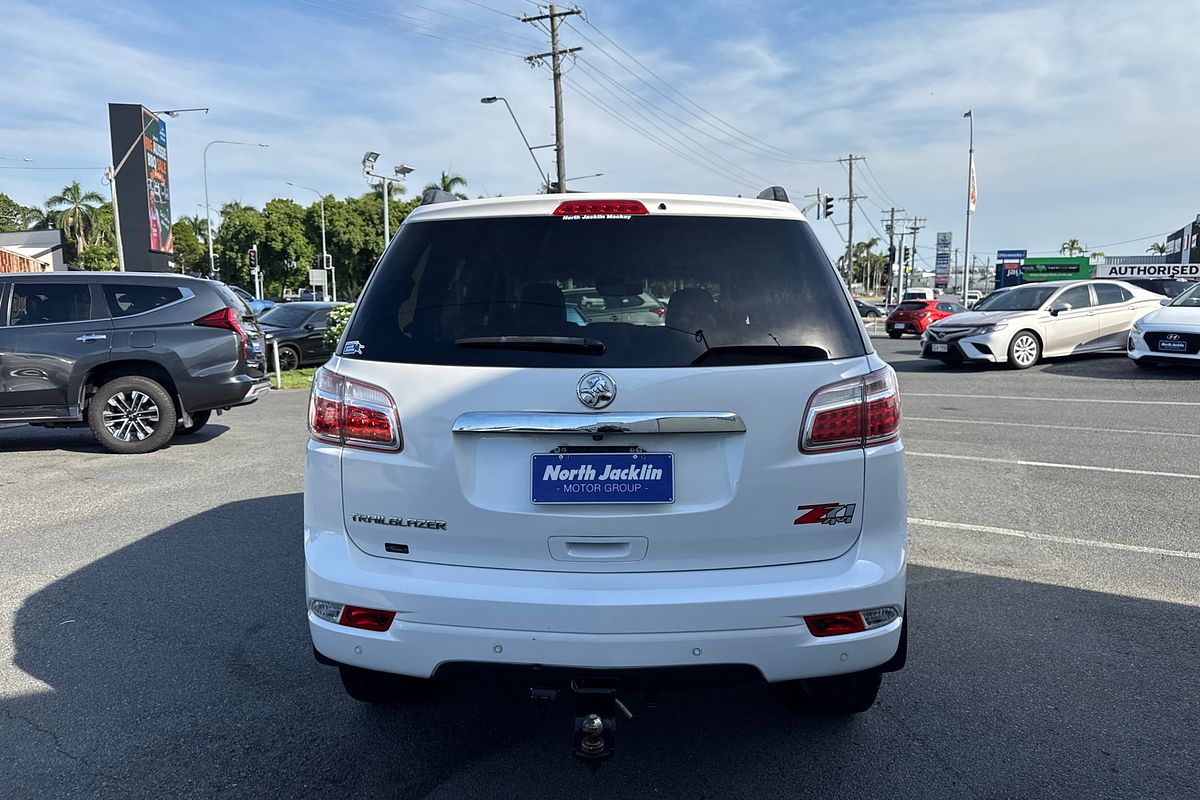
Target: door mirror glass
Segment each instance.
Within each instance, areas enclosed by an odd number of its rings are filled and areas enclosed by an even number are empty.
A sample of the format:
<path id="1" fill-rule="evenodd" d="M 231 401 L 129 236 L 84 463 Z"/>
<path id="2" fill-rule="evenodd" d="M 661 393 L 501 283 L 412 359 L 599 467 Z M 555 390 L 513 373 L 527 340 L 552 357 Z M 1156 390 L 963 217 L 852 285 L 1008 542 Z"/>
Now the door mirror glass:
<path id="1" fill-rule="evenodd" d="M 1061 312 L 1070 311 L 1072 308 L 1071 304 L 1060 302 L 1052 305 L 1049 310 L 1052 316 L 1058 316 Z"/>
<path id="2" fill-rule="evenodd" d="M 1169 306 L 1172 302 L 1172 298 L 1168 297 L 1160 299 L 1160 305 L 1165 306 Z"/>

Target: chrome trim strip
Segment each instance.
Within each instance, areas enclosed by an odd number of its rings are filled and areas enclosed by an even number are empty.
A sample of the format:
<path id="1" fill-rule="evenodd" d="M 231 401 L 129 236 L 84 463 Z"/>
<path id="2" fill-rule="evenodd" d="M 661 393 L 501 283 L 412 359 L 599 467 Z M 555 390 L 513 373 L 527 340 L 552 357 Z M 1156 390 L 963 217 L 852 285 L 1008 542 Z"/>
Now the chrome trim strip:
<path id="1" fill-rule="evenodd" d="M 629 413 L 513 412 L 467 412 L 457 417 L 452 428 L 453 433 L 486 434 L 597 434 L 620 433 L 649 434 L 734 433 L 745 433 L 744 421 L 737 414 L 730 412 Z"/>

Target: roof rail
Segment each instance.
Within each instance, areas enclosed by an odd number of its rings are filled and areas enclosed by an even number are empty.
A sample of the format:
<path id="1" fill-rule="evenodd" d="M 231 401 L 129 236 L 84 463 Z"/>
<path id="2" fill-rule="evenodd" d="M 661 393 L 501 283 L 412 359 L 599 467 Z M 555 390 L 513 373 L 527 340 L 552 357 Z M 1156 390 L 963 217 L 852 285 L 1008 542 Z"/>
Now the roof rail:
<path id="1" fill-rule="evenodd" d="M 757 199 L 778 201 L 783 202 L 791 202 L 785 189 L 780 186 L 772 186 L 765 189 L 758 194 Z"/>
<path id="2" fill-rule="evenodd" d="M 420 205 L 426 205 L 447 202 L 455 202 L 460 199 L 453 194 L 437 188 L 428 188 L 422 193 Z"/>

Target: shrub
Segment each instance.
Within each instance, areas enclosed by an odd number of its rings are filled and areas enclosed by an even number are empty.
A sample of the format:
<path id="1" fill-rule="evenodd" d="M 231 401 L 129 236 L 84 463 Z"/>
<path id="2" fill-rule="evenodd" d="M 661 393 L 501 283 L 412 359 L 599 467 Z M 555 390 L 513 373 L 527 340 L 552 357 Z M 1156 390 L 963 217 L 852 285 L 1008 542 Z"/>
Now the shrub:
<path id="1" fill-rule="evenodd" d="M 336 345 L 342 334 L 350 317 L 353 308 L 352 304 L 336 305 L 330 312 L 324 337 L 325 342 L 332 347 Z"/>

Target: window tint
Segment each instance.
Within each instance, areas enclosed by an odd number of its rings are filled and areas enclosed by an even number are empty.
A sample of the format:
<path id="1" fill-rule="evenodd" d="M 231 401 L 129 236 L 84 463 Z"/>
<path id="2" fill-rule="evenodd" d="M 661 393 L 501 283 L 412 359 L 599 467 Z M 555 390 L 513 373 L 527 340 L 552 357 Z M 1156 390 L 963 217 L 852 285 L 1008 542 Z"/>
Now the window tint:
<path id="1" fill-rule="evenodd" d="M 901 303 L 897 306 L 896 310 L 908 311 L 917 310 L 924 310 L 927 304 L 923 301 L 906 301 Z"/>
<path id="2" fill-rule="evenodd" d="M 103 288 L 109 311 L 113 317 L 124 317 L 149 311 L 182 299 L 182 294 L 178 288 L 173 286 L 137 284 L 105 284 Z"/>
<path id="3" fill-rule="evenodd" d="M 1090 307 L 1092 304 L 1088 285 L 1080 285 L 1065 290 L 1060 296 L 1055 299 L 1054 304 L 1066 303 L 1071 305 L 1072 309 L 1078 309 Z"/>
<path id="4" fill-rule="evenodd" d="M 279 305 L 266 312 L 259 320 L 262 324 L 286 328 L 293 328 L 302 326 L 311 313 L 311 309 L 287 305 Z"/>
<path id="5" fill-rule="evenodd" d="M 1133 297 L 1127 290 L 1115 284 L 1098 283 L 1094 285 L 1098 305 L 1121 303 L 1129 300 Z"/>
<path id="6" fill-rule="evenodd" d="M 486 218 L 407 223 L 400 231 L 359 302 L 346 338 L 362 344 L 363 359 L 413 363 L 565 367 L 664 367 L 745 363 L 751 356 L 778 361 L 863 355 L 865 351 L 855 315 L 829 262 L 807 225 L 800 221 L 709 217 L 649 216 L 618 219 L 545 217 Z M 588 338 L 588 348 L 508 348 L 497 337 Z"/>
<path id="7" fill-rule="evenodd" d="M 323 328 L 327 327 L 327 322 L 329 314 L 329 310 L 322 310 L 313 315 L 307 322 L 315 328 Z"/>
<path id="8" fill-rule="evenodd" d="M 63 282 L 43 283 L 13 282 L 10 317 L 12 325 L 31 325 L 92 320 L 90 286 L 85 283 L 67 283 Z"/>
<path id="9" fill-rule="evenodd" d="M 954 303 L 946 303 L 943 310 L 948 311 L 951 313 L 962 313 L 967 310 L 964 306 Z"/>

